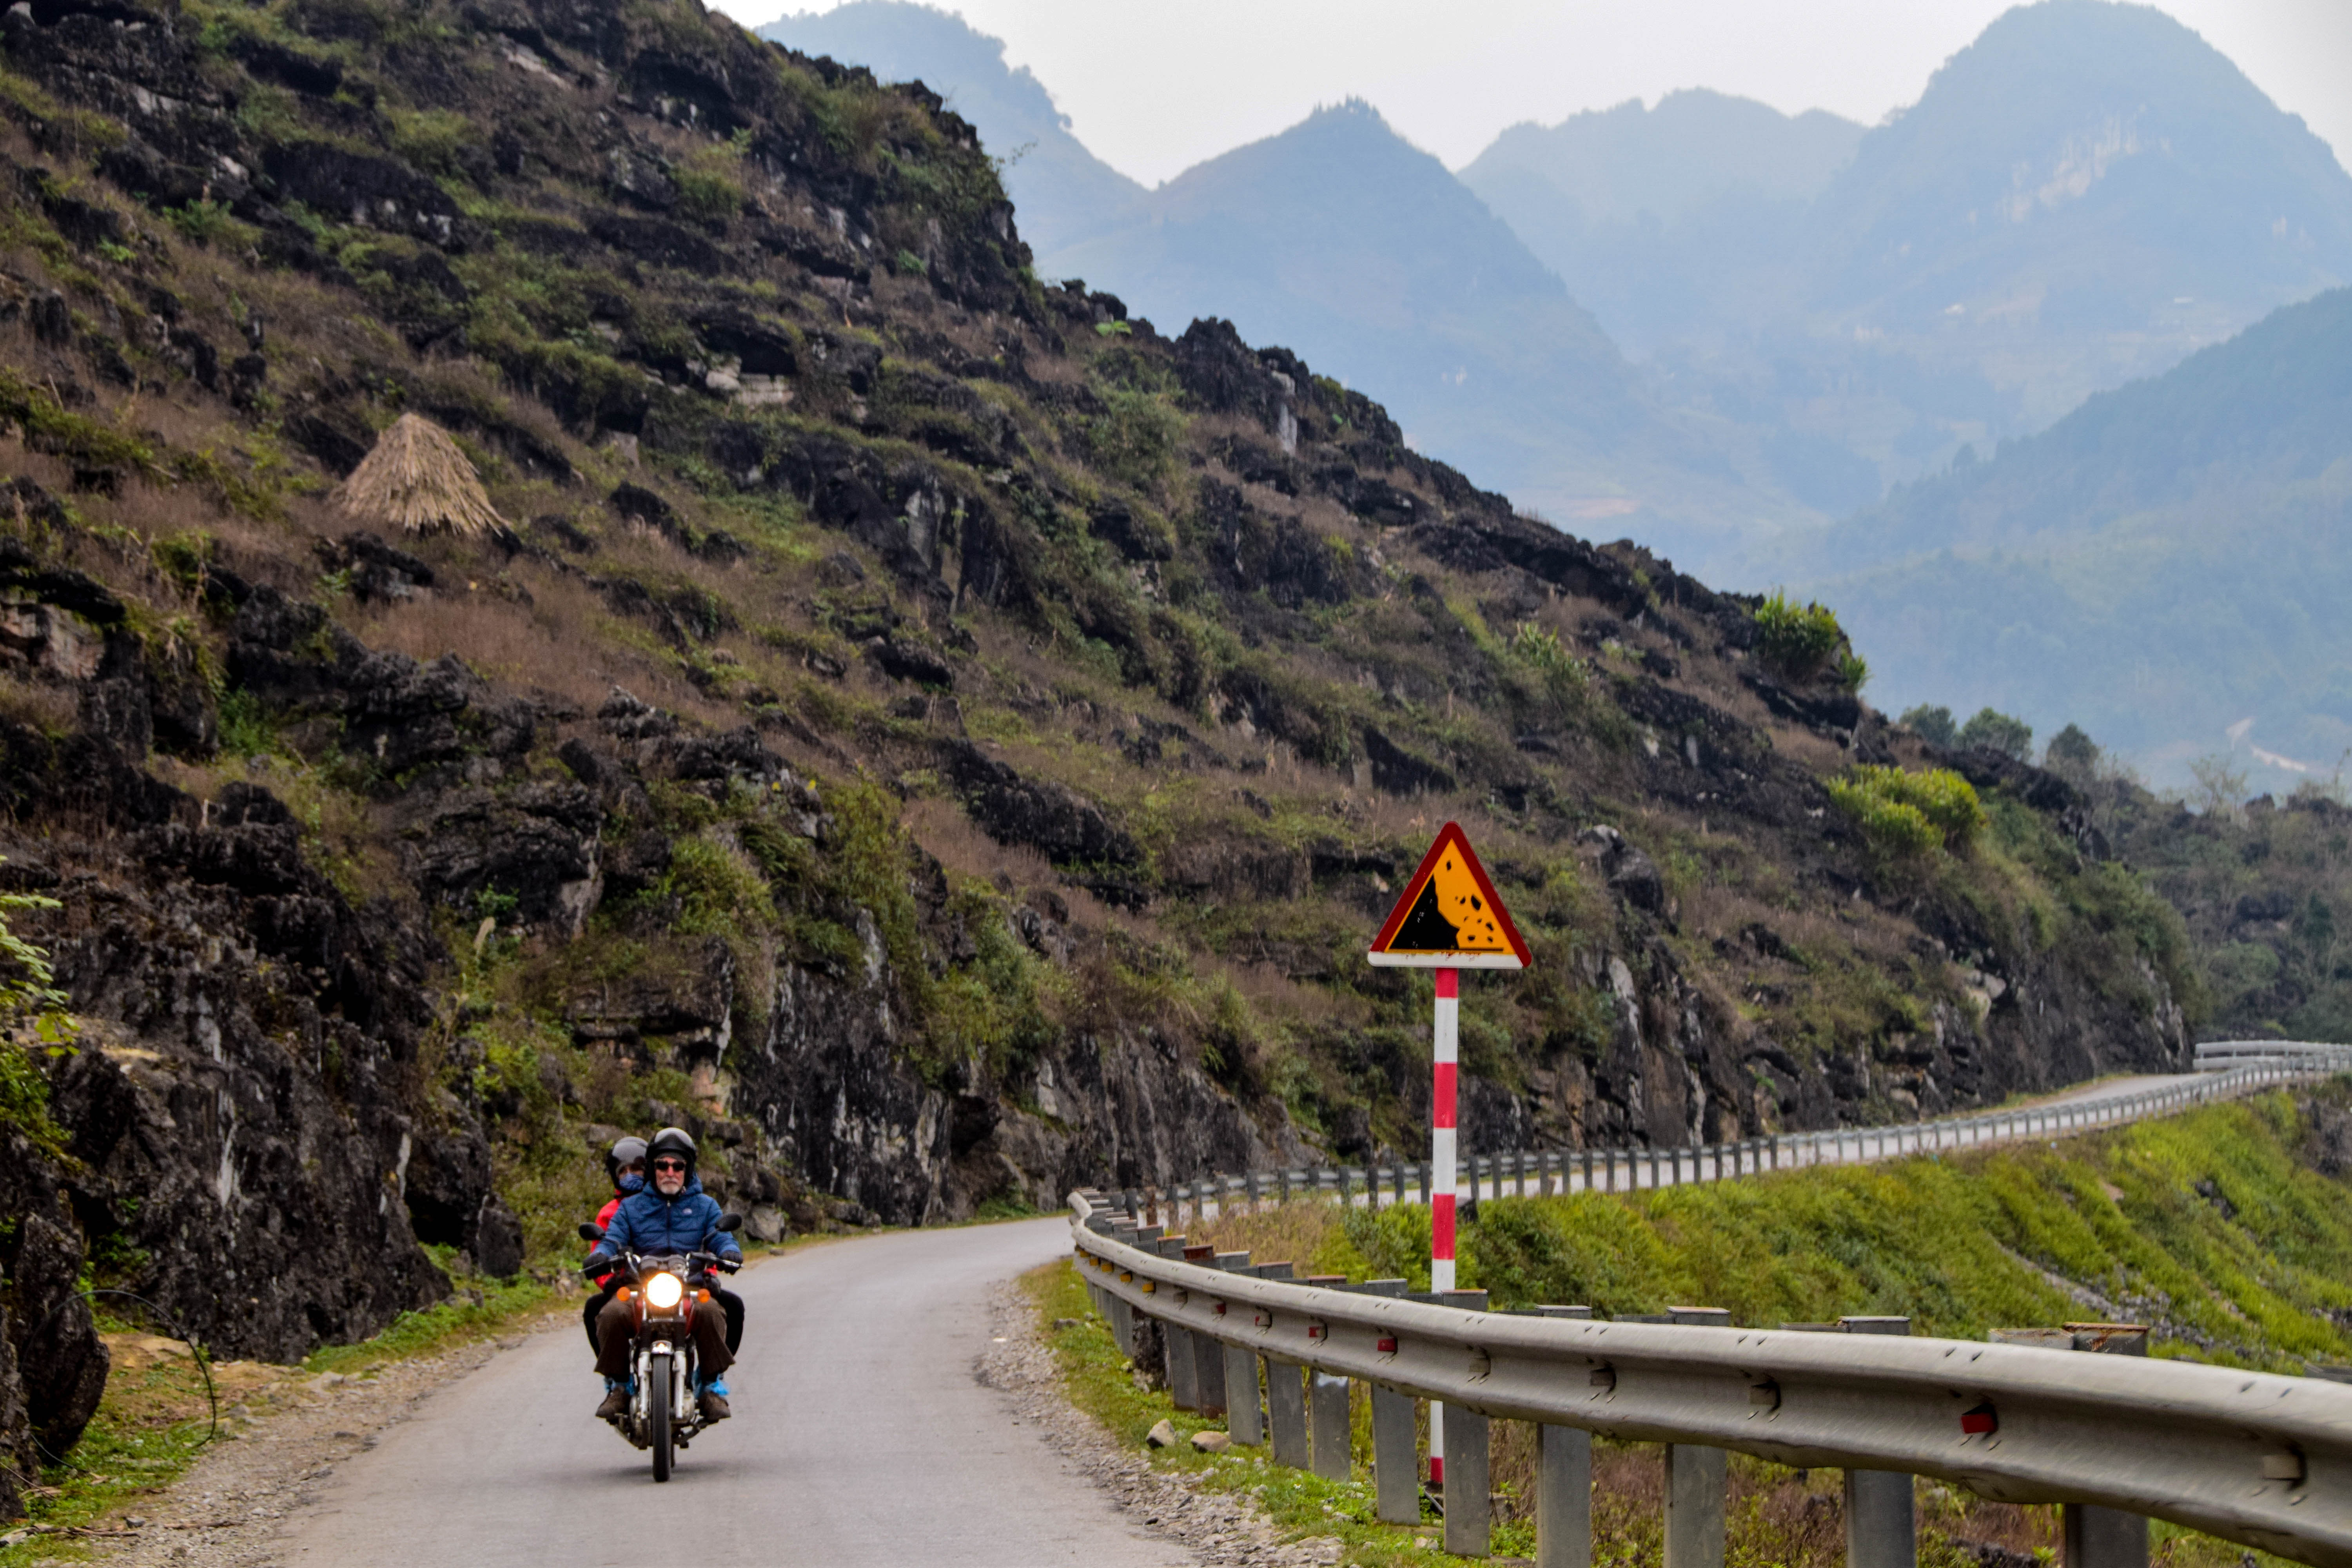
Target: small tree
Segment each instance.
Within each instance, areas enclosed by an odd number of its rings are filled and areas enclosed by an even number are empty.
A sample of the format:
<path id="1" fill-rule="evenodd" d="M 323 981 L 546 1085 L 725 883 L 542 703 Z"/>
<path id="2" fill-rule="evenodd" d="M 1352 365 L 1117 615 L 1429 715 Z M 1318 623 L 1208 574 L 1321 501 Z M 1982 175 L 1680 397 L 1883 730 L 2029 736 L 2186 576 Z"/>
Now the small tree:
<path id="1" fill-rule="evenodd" d="M 1982 709 L 1961 727 L 1957 735 L 1958 744 L 1963 749 L 1983 748 L 2003 752 L 2021 762 L 2031 761 L 2032 728 L 2021 720 L 2001 713 L 1988 706 Z"/>
<path id="2" fill-rule="evenodd" d="M 2202 814 L 2234 817 L 2247 796 L 2248 770 L 2233 765 L 2230 753 L 2216 753 L 2193 760 L 2189 766 L 2196 785 L 2189 797 L 2192 805 Z"/>
<path id="3" fill-rule="evenodd" d="M 1948 749 L 1954 745 L 1958 727 L 1948 707 L 1923 705 L 1912 707 L 1901 714 L 1898 721 L 1928 742 L 1940 748 Z"/>
<path id="4" fill-rule="evenodd" d="M 2044 752 L 2044 766 L 2081 788 L 2087 788 L 2095 778 L 2104 754 L 2102 749 L 2078 726 L 2070 722 L 2048 742 Z"/>

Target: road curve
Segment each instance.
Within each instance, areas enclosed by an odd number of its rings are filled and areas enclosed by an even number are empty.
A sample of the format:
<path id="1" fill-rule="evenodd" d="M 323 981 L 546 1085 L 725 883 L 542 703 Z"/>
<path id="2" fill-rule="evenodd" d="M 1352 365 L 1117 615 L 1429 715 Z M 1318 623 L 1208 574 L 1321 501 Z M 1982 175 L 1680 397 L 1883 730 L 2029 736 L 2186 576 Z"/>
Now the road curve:
<path id="1" fill-rule="evenodd" d="M 740 1363 L 730 1375 L 736 1417 L 698 1439 L 665 1486 L 653 1484 L 646 1457 L 590 1416 L 601 1392 L 577 1321 L 533 1338 L 436 1393 L 372 1449 L 343 1463 L 315 1505 L 289 1518 L 282 1560 L 303 1568 L 429 1563 L 635 1568 L 672 1557 L 720 1568 L 791 1563 L 826 1568 L 956 1563 L 960 1568 L 1021 1568 L 1082 1562 L 1091 1568 L 1170 1568 L 1196 1560 L 1179 1545 L 1145 1537 L 974 1373 L 991 1335 L 981 1302 L 988 1286 L 1067 1252 L 1067 1221 L 1049 1220 L 890 1234 L 814 1246 L 766 1260 L 738 1277 L 748 1316 Z"/>

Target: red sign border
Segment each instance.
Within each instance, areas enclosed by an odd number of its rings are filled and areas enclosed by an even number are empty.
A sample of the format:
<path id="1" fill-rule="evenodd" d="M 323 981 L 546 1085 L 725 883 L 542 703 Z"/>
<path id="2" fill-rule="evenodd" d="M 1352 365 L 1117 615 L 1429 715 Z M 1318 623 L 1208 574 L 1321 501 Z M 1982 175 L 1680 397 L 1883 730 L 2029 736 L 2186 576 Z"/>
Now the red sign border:
<path id="1" fill-rule="evenodd" d="M 1410 908 L 1441 853 L 1450 842 L 1459 848 L 1477 888 L 1492 910 L 1521 968 L 1532 963 L 1532 956 L 1458 822 L 1449 820 L 1442 826 L 1437 837 L 1405 885 L 1400 898 L 1369 947 L 1367 955 L 1400 959 L 1408 955 L 1388 953 L 1386 946 L 1407 918 Z M 1446 967 L 1447 954 L 1414 953 L 1412 959 L 1436 967 Z M 1496 955 L 1464 952 L 1458 955 L 1462 960 L 1492 962 Z"/>

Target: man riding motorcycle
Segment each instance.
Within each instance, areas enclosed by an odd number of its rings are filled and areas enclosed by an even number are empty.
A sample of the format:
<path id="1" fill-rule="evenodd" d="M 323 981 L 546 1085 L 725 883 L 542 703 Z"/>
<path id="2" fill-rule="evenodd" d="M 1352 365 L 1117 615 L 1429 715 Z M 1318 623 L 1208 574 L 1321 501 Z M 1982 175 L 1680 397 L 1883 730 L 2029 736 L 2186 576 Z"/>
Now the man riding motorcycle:
<path id="1" fill-rule="evenodd" d="M 646 1141 L 630 1134 L 616 1141 L 608 1152 L 605 1162 L 614 1194 L 599 1211 L 594 1222 L 600 1229 L 608 1226 L 621 1202 L 644 1187 Z M 622 1282 L 617 1276 L 609 1273 L 595 1280 L 597 1291 L 583 1303 L 583 1322 L 593 1350 L 597 1347 L 596 1318 Z"/>
<path id="2" fill-rule="evenodd" d="M 588 1260 L 591 1267 L 630 1251 L 644 1256 L 681 1256 L 702 1249 L 740 1263 L 742 1255 L 732 1235 L 716 1228 L 722 1213 L 717 1202 L 704 1194 L 694 1173 L 696 1149 L 692 1137 L 674 1126 L 658 1131 L 646 1149 L 649 1179 L 646 1188 L 622 1200 Z M 629 1306 L 616 1297 L 601 1309 L 596 1323 L 599 1354 L 596 1370 L 607 1379 L 607 1394 L 595 1413 L 600 1419 L 614 1420 L 627 1413 L 633 1321 Z M 727 1342 L 724 1311 L 695 1311 L 692 1321 L 698 1375 L 698 1404 L 706 1423 L 727 1419 L 731 1413 L 721 1374 L 734 1359 Z"/>

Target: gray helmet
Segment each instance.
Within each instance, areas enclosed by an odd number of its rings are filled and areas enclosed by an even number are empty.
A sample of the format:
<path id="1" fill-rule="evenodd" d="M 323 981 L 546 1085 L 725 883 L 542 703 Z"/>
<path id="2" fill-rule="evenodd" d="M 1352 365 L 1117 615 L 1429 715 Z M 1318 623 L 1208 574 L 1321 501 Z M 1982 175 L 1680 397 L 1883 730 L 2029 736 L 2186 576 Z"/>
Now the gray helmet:
<path id="1" fill-rule="evenodd" d="M 617 1140 L 611 1147 L 605 1158 L 609 1180 L 616 1188 L 623 1166 L 642 1162 L 647 1157 L 647 1145 L 645 1140 L 630 1135 Z"/>
<path id="2" fill-rule="evenodd" d="M 676 1127 L 666 1127 L 656 1132 L 648 1146 L 646 1157 L 649 1164 L 654 1157 L 664 1154 L 682 1156 L 686 1163 L 689 1175 L 693 1174 L 697 1162 L 697 1151 L 695 1141 L 685 1130 Z"/>

